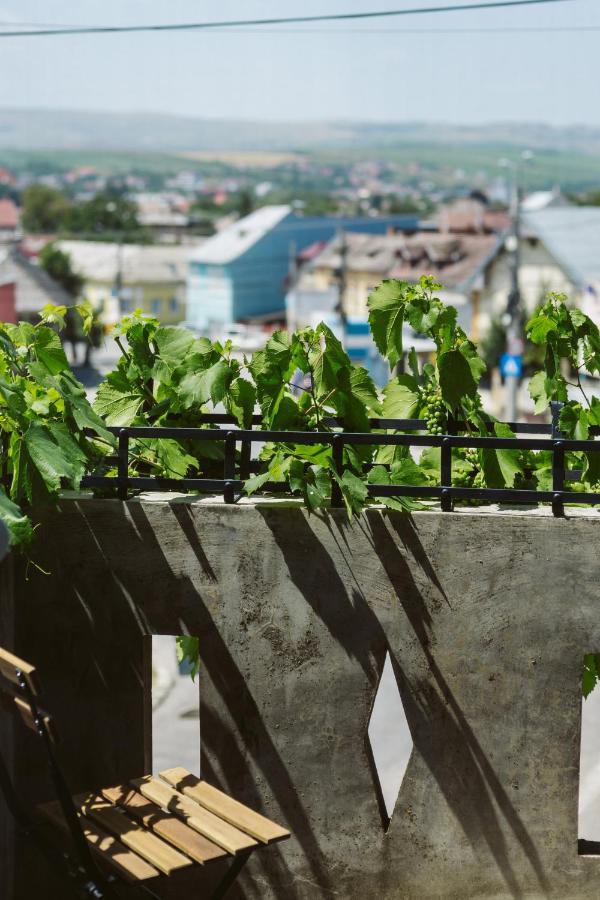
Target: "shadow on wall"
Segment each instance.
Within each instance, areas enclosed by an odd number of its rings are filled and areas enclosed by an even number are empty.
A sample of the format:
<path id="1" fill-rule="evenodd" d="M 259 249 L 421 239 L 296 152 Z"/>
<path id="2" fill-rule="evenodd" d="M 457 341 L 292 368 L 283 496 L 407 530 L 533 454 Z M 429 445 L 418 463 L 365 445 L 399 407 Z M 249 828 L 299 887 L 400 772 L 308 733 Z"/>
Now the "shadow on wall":
<path id="1" fill-rule="evenodd" d="M 38 562 L 53 571 L 59 591 L 40 573 L 32 574 L 19 617 L 18 642 L 48 676 L 50 697 L 59 710 L 58 725 L 65 734 L 73 791 L 143 775 L 146 765 L 142 737 L 147 716 L 143 700 L 143 682 L 150 683 L 143 648 L 144 634 L 192 634 L 201 637 L 202 674 L 220 700 L 219 710 L 202 705 L 202 774 L 260 810 L 268 793 L 299 846 L 316 896 L 335 896 L 340 883 L 324 851 L 322 838 L 299 791 L 280 737 L 275 740 L 249 687 L 247 675 L 224 638 L 218 622 L 227 593 L 240 591 L 234 577 L 247 579 L 249 593 L 260 588 L 260 577 L 251 571 L 237 573 L 231 559 L 233 545 L 226 521 L 218 534 L 201 539 L 190 503 L 149 504 L 151 518 L 141 502 L 88 501 L 64 504 L 58 528 L 48 520 Z M 545 893 L 549 888 L 538 853 L 520 817 L 480 745 L 437 662 L 432 647 L 432 609 L 448 600 L 410 518 L 373 512 L 351 527 L 362 529 L 362 537 L 395 594 L 385 624 L 373 608 L 349 538 L 349 526 L 337 515 L 318 520 L 329 535 L 333 558 L 301 509 L 258 509 L 285 564 L 285 575 L 304 599 L 307 607 L 348 661 L 358 666 L 362 690 L 355 718 L 364 740 L 374 694 L 389 649 L 417 755 L 424 761 L 477 856 L 490 851 L 512 897 L 523 896 L 503 833 L 502 820 L 508 825 Z M 284 885 L 286 900 L 303 900 L 310 894 L 289 866 L 284 848 L 273 847 L 260 856 L 260 882 L 247 879 L 230 896 L 260 898 Z M 417 644 L 417 660 L 408 668 L 399 649 L 406 635 Z M 48 790 L 39 770 L 26 787 L 39 800 Z M 276 564 L 257 547 L 248 547 L 259 570 Z M 70 554 L 64 554 L 64 534 L 75 535 Z M 369 846 L 385 847 L 382 829 Z M 22 783 L 31 761 L 25 755 L 21 769 Z M 258 785 L 248 775 L 249 763 L 258 776 Z M 393 818 L 387 845 L 389 853 L 395 822 Z M 360 804 L 377 804 L 374 795 Z"/>

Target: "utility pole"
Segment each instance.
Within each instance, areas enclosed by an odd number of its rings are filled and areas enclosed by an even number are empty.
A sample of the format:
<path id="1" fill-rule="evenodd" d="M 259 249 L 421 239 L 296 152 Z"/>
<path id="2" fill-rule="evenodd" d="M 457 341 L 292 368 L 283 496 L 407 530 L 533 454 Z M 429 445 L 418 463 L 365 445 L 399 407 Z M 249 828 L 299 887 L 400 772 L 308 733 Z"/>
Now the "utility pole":
<path id="1" fill-rule="evenodd" d="M 346 342 L 347 320 L 346 299 L 347 277 L 347 264 L 348 246 L 346 238 L 346 234 L 343 229 L 339 229 L 338 234 L 339 252 L 339 265 L 335 272 L 338 289 L 338 301 L 336 305 L 336 311 L 339 316 L 342 334 L 342 343 L 344 346 Z"/>
<path id="2" fill-rule="evenodd" d="M 287 326 L 290 332 L 298 329 L 298 316 L 296 291 L 296 287 L 298 280 L 298 270 L 297 245 L 295 241 L 290 241 L 288 252 L 287 305 Z"/>
<path id="3" fill-rule="evenodd" d="M 506 312 L 506 351 L 508 362 L 505 370 L 506 400 L 505 421 L 514 422 L 517 417 L 517 398 L 521 375 L 520 366 L 514 357 L 522 357 L 523 349 L 521 296 L 519 283 L 520 255 L 521 190 L 514 174 L 512 197 L 512 226 L 511 233 L 507 242 L 507 247 L 510 253 L 510 261 L 511 283 Z"/>
<path id="4" fill-rule="evenodd" d="M 506 398 L 505 421 L 514 422 L 517 417 L 517 404 L 518 390 L 522 375 L 522 357 L 524 349 L 523 330 L 523 317 L 519 279 L 521 243 L 521 211 L 522 191 L 519 182 L 518 163 L 503 160 L 499 163 L 512 171 L 510 204 L 511 218 L 511 232 L 507 237 L 505 246 L 510 255 L 510 287 L 506 311 L 503 317 L 503 323 L 506 328 L 506 351 L 501 361 L 501 370 L 505 380 Z M 520 158 L 525 162 L 531 161 L 533 157 L 532 151 L 524 151 Z"/>

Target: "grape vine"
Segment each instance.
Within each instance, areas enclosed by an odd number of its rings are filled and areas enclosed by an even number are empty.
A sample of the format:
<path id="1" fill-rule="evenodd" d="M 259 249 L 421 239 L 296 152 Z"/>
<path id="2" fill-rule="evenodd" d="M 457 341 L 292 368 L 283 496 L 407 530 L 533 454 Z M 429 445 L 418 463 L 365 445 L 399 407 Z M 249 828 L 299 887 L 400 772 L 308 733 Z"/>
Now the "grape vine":
<path id="1" fill-rule="evenodd" d="M 235 359 L 231 343 L 210 342 L 181 327 L 166 327 L 138 312 L 123 319 L 113 333 L 122 354 L 117 366 L 100 385 L 93 407 L 69 367 L 59 336 L 67 311 L 64 307 L 45 307 L 38 324 L 0 325 L 0 518 L 7 524 L 13 546 L 30 547 L 40 508 L 56 502 L 64 488 L 77 489 L 84 474 L 113 473 L 114 439 L 106 426 L 201 426 L 203 413 L 224 407 L 242 427 L 248 427 L 256 409 L 265 430 L 332 432 L 331 418 L 342 420 L 347 431 L 370 432 L 370 418 L 424 418 L 429 434 L 440 435 L 458 420 L 467 434 L 512 437 L 511 428 L 483 411 L 478 385 L 486 367 L 475 346 L 457 323 L 457 311 L 436 296 L 442 285 L 425 276 L 416 285 L 388 279 L 371 292 L 368 302 L 369 323 L 375 344 L 394 374 L 380 392 L 366 369 L 353 365 L 341 342 L 324 323 L 292 334 L 277 332 L 251 358 Z M 328 508 L 335 484 L 351 517 L 373 502 L 404 512 L 421 506 L 406 497 L 369 497 L 369 484 L 438 485 L 440 480 L 440 448 L 426 448 L 415 461 L 408 447 L 345 446 L 342 473 L 336 467 L 330 443 L 308 445 L 291 441 L 266 444 L 260 454 L 260 470 L 245 483 L 249 496 L 275 482 L 282 483 L 312 511 Z M 544 413 L 554 399 L 563 403 L 559 426 L 565 435 L 584 440 L 600 425 L 600 401 L 586 389 L 585 375 L 600 377 L 600 333 L 596 325 L 562 295 L 551 294 L 527 324 L 528 339 L 545 348 L 545 367 L 531 378 L 529 389 L 537 413 Z M 485 449 L 453 449 L 452 475 L 455 486 L 552 489 L 552 459 L 547 451 Z M 222 477 L 223 443 L 151 438 L 130 440 L 130 473 L 171 477 Z M 600 452 L 567 453 L 566 467 L 581 472 L 579 480 L 567 482 L 574 494 L 600 490 Z M 403 347 L 404 324 L 435 342 L 435 357 L 420 368 L 414 349 Z M 93 311 L 86 305 L 76 308 L 86 330 L 92 325 Z M 587 685 L 600 669 L 600 660 L 588 660 Z M 403 359 L 407 359 L 407 372 L 394 373 Z"/>

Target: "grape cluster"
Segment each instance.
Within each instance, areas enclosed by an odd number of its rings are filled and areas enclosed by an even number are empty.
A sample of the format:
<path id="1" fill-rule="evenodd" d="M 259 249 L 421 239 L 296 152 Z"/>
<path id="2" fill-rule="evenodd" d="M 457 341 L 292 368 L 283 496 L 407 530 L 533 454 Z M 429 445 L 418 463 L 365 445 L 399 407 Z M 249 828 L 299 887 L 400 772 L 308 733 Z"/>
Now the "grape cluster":
<path id="1" fill-rule="evenodd" d="M 465 460 L 473 466 L 479 468 L 479 457 L 478 450 L 474 448 L 466 448 L 464 451 Z"/>
<path id="2" fill-rule="evenodd" d="M 433 388 L 429 388 L 424 391 L 423 397 L 424 401 L 423 412 L 426 420 L 428 433 L 434 435 L 440 435 L 445 433 L 447 424 L 445 407 L 439 390 Z"/>
<path id="3" fill-rule="evenodd" d="M 453 472 L 453 485 L 457 487 L 472 487 L 473 483 L 473 472 L 471 471 L 462 470 L 462 471 Z"/>

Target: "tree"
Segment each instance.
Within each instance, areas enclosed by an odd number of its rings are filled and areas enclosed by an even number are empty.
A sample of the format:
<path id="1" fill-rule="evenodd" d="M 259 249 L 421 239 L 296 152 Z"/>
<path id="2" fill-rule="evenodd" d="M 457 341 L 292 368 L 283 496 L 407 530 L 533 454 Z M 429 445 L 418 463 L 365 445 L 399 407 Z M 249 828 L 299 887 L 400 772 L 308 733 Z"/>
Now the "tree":
<path id="1" fill-rule="evenodd" d="M 137 207 L 135 203 L 116 191 L 105 191 L 97 194 L 89 201 L 72 207 L 64 223 L 67 231 L 74 233 L 82 233 L 92 235 L 121 235 L 125 236 L 142 231 L 137 216 Z"/>
<path id="2" fill-rule="evenodd" d="M 78 296 L 83 286 L 84 280 L 78 273 L 73 270 L 70 255 L 62 251 L 53 244 L 48 244 L 42 250 L 39 257 L 40 263 L 42 267 L 55 281 L 59 283 L 70 296 L 74 298 Z"/>
<path id="3" fill-rule="evenodd" d="M 61 230 L 72 207 L 70 200 L 60 191 L 43 184 L 32 184 L 25 189 L 22 196 L 22 223 L 25 231 L 33 233 L 55 233 Z"/>

